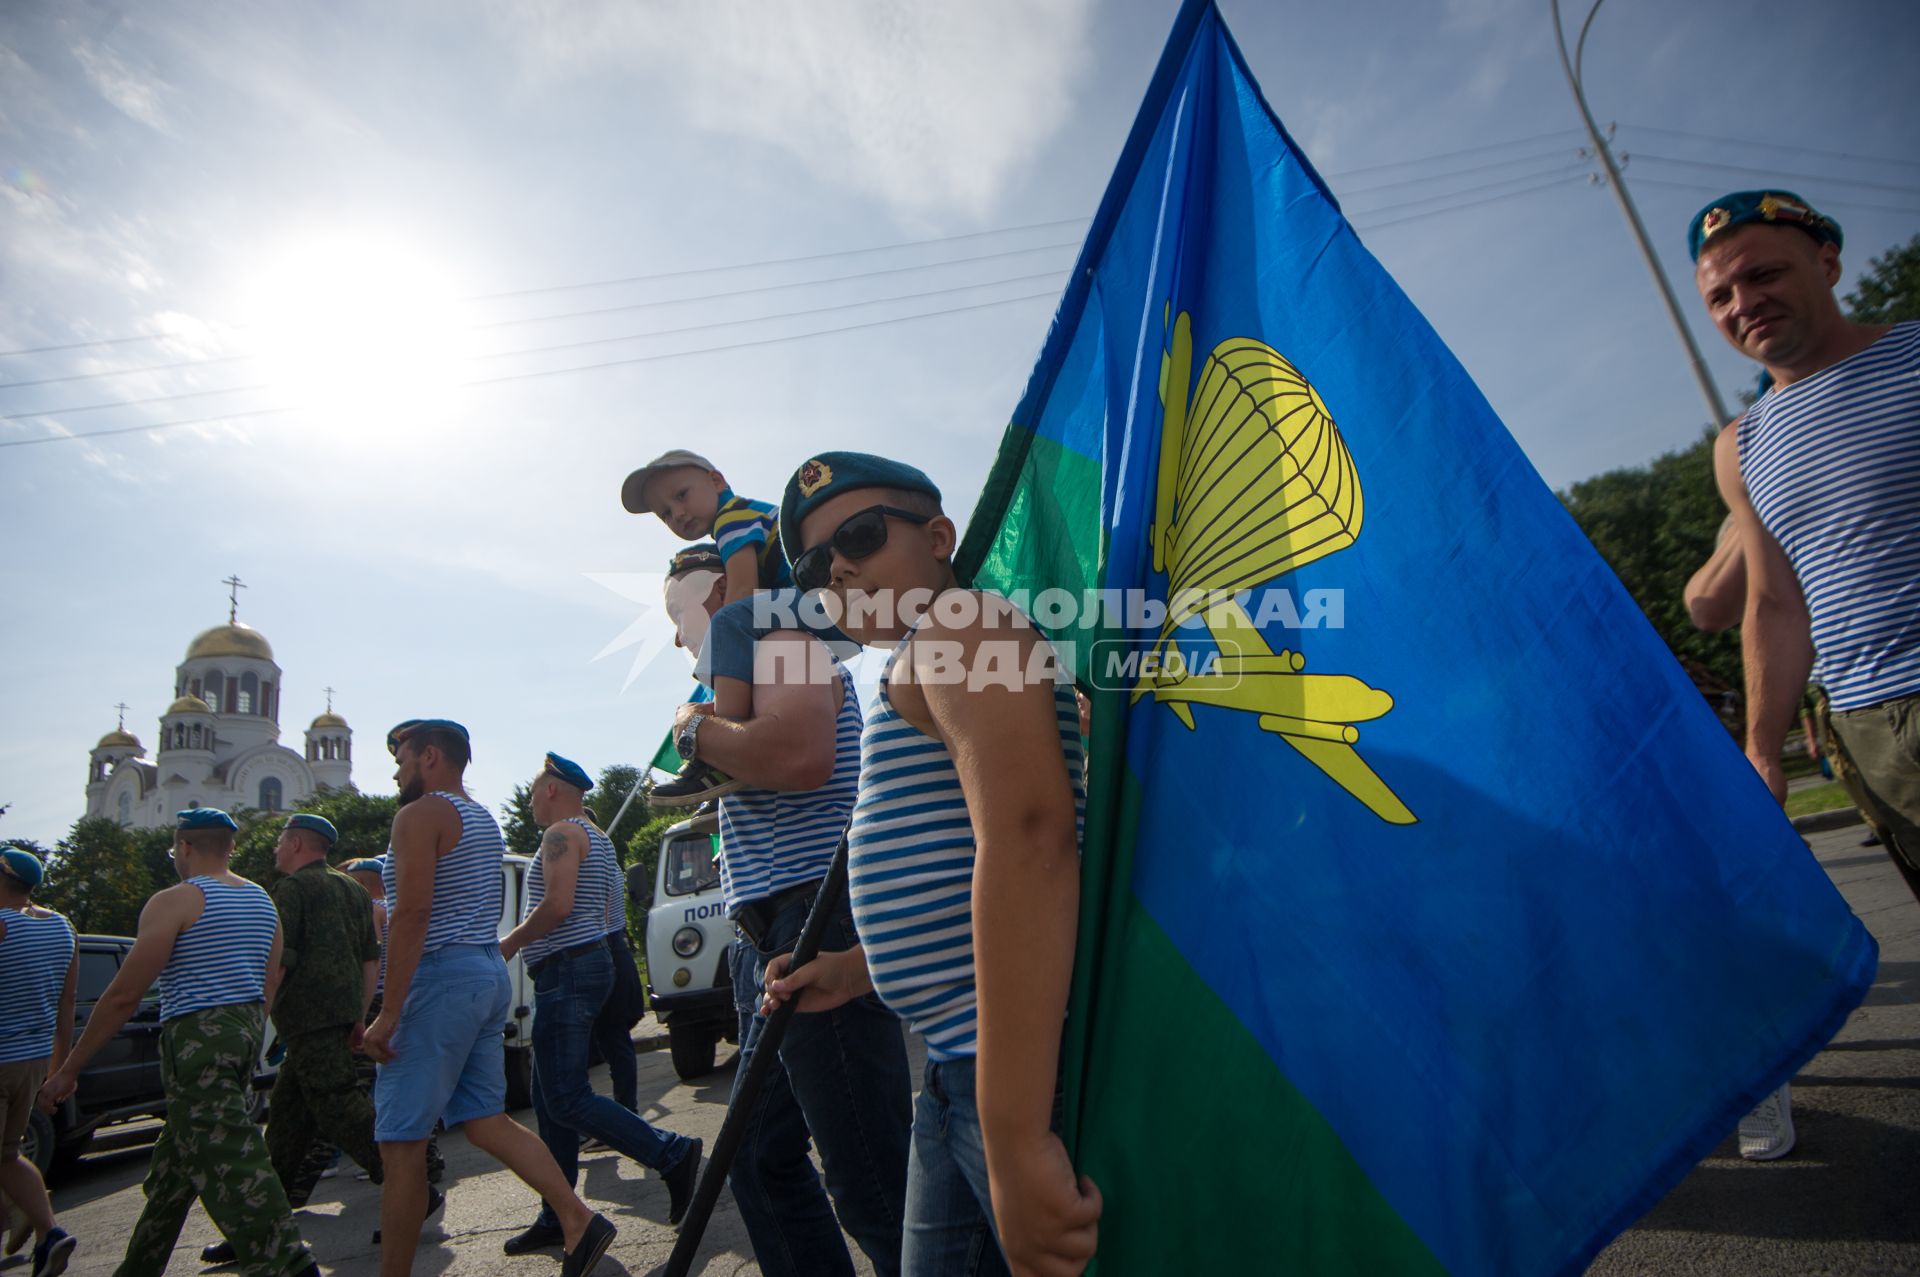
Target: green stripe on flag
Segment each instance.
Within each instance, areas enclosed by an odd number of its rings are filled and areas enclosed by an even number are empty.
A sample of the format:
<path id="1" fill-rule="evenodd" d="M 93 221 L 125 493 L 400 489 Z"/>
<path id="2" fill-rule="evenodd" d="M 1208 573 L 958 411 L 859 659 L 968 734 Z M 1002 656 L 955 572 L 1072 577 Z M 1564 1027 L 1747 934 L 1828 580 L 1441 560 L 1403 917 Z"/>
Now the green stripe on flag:
<path id="1" fill-rule="evenodd" d="M 1087 1064 L 1068 1109 L 1079 1117 L 1074 1163 L 1100 1187 L 1108 1206 L 1099 1226 L 1099 1255 L 1088 1272 L 1103 1277 L 1245 1272 L 1252 1232 L 1260 1236 L 1261 1272 L 1443 1274 L 1445 1268 L 1379 1193 L 1322 1115 L 1286 1078 L 1218 996 L 1201 980 L 1129 889 L 1106 921 L 1100 976 L 1104 988 L 1126 992 L 1100 1000 L 1098 1019 L 1069 1036 L 1084 1044 Z M 1121 829 L 1131 830 L 1141 791 L 1129 780 Z"/>

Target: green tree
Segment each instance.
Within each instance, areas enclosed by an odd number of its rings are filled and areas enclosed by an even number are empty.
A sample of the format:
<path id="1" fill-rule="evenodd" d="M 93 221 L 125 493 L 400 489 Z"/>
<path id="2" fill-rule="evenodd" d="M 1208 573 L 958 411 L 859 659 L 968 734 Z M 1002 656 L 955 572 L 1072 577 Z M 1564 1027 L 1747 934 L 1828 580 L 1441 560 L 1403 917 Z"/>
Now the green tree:
<path id="1" fill-rule="evenodd" d="M 164 879 L 153 864 L 152 839 L 138 836 L 146 831 L 128 831 L 109 818 L 81 818 L 47 858 L 45 879 L 35 898 L 67 916 L 78 931 L 101 934 L 133 935 L 143 903 L 156 891 L 174 879 L 163 851 L 160 858 L 166 874 Z"/>
<path id="2" fill-rule="evenodd" d="M 1687 579 L 1709 557 L 1726 511 L 1715 486 L 1712 459 L 1714 432 L 1708 431 L 1693 446 L 1664 455 L 1645 466 L 1618 469 L 1575 484 L 1560 494 L 1562 501 L 1669 647 L 1697 679 L 1704 672 L 1713 681 L 1733 689 L 1742 686 L 1738 632 L 1706 634 L 1693 627 L 1682 597 Z"/>
<path id="3" fill-rule="evenodd" d="M 399 805 L 397 795 L 369 795 L 351 787 L 340 789 L 323 788 L 299 802 L 294 810 L 323 816 L 335 826 L 339 837 L 328 858 L 335 865 L 359 858 L 383 855 L 388 848 L 392 822 Z M 272 861 L 272 850 L 286 822 L 287 812 L 264 813 L 247 810 L 233 813 L 242 824 L 233 864 L 236 872 L 267 885 L 277 874 Z"/>
<path id="4" fill-rule="evenodd" d="M 1849 317 L 1858 322 L 1884 324 L 1920 319 L 1920 234 L 1904 245 L 1891 249 L 1880 257 L 1871 259 L 1855 290 L 1845 296 Z"/>
<path id="5" fill-rule="evenodd" d="M 516 784 L 509 801 L 502 808 L 502 831 L 507 853 L 531 858 L 537 854 L 541 833 L 532 816 L 529 783 Z"/>

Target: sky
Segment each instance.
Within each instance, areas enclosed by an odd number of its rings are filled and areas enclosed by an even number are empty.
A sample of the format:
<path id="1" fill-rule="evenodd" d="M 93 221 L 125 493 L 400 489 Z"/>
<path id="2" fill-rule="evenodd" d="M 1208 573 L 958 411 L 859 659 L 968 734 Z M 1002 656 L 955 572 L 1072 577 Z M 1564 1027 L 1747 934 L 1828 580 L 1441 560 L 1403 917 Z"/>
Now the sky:
<path id="1" fill-rule="evenodd" d="M 227 575 L 240 575 L 239 618 L 268 636 L 283 671 L 282 742 L 295 748 L 326 695 L 356 729 L 355 784 L 391 793 L 383 731 L 403 717 L 452 716 L 473 732 L 472 793 L 496 809 L 551 749 L 598 769 L 650 758 L 690 680 L 656 597 L 672 534 L 618 506 L 622 475 L 669 447 L 704 452 L 742 494 L 773 500 L 798 462 L 830 447 L 883 451 L 922 466 L 964 522 L 1040 347 L 1067 269 L 1120 150 L 1177 7 L 1171 0 L 814 0 L 522 0 L 218 4 L 16 1 L 0 7 L 0 665 L 6 671 L 0 835 L 54 842 L 83 811 L 87 752 L 128 704 L 127 725 L 152 749 L 187 644 L 227 615 Z M 1612 194 L 1599 184 L 1558 59 L 1547 0 L 1220 0 L 1254 75 L 1369 247 L 1425 313 L 1553 488 L 1693 443 L 1710 415 Z M 1683 241 L 1691 213 L 1722 191 L 1766 184 L 1795 190 L 1845 225 L 1847 278 L 1920 230 L 1920 11 L 1909 1 L 1613 0 L 1594 18 L 1584 81 L 1723 399 L 1734 406 L 1757 372 L 1704 323 Z"/>

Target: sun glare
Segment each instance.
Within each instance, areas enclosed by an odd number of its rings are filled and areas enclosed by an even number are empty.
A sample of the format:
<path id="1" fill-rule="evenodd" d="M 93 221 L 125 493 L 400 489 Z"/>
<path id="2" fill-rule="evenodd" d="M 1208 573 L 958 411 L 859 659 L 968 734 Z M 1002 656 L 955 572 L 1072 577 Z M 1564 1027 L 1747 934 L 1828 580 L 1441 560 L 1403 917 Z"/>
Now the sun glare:
<path id="1" fill-rule="evenodd" d="M 420 254 L 367 239 L 336 237 L 305 239 L 270 261 L 250 280 L 247 331 L 262 373 L 280 401 L 299 407 L 341 434 L 430 425 L 452 412 L 461 382 L 470 376 L 469 317 L 448 284 Z"/>

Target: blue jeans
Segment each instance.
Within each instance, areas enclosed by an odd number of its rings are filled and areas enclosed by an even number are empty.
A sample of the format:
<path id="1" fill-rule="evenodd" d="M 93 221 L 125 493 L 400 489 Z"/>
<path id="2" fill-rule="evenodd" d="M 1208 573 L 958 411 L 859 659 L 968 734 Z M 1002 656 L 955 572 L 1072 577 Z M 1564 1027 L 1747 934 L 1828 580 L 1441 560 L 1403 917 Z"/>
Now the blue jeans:
<path id="1" fill-rule="evenodd" d="M 870 994 L 829 1012 L 794 1014 L 752 1110 L 729 1181 L 765 1277 L 837 1277 L 854 1272 L 840 1226 L 857 1241 L 880 1277 L 899 1274 L 911 1121 L 911 1083 L 901 1022 Z M 766 1021 L 756 1010 L 767 961 L 796 941 L 812 901 L 803 897 L 783 908 L 771 921 L 764 953 L 740 939 L 728 951 L 742 1044 L 735 1087 L 744 1076 Z M 822 951 L 844 951 L 858 942 L 845 899 L 823 934 Z M 826 1188 L 808 1158 L 809 1138 L 818 1143 Z"/>
<path id="2" fill-rule="evenodd" d="M 615 1101 L 592 1090 L 588 1075 L 588 1053 L 594 1020 L 605 1001 L 613 980 L 612 959 L 604 945 L 587 951 L 550 957 L 536 978 L 533 1042 L 533 1095 L 539 1133 L 571 1187 L 577 1182 L 579 1135 L 584 1132 L 661 1174 L 677 1166 L 692 1146 L 686 1137 L 660 1131 Z M 557 1227 L 559 1222 L 548 1204 L 543 1202 L 539 1222 Z"/>
<path id="3" fill-rule="evenodd" d="M 969 1058 L 944 1062 L 926 1061 L 922 1089 L 916 1101 L 909 1166 L 903 1265 L 907 1277 L 987 1277 L 1010 1272 L 995 1231 L 975 1086 L 975 1059 Z"/>
<path id="4" fill-rule="evenodd" d="M 609 932 L 606 939 L 612 961 L 612 983 L 606 1004 L 593 1022 L 592 1039 L 607 1064 L 610 1089 L 615 1101 L 631 1112 L 638 1111 L 637 1066 L 632 1038 L 632 1024 L 626 1019 L 627 1009 L 621 996 L 624 981 L 631 986 L 626 992 L 636 1006 L 643 998 L 634 957 L 624 931 Z"/>

